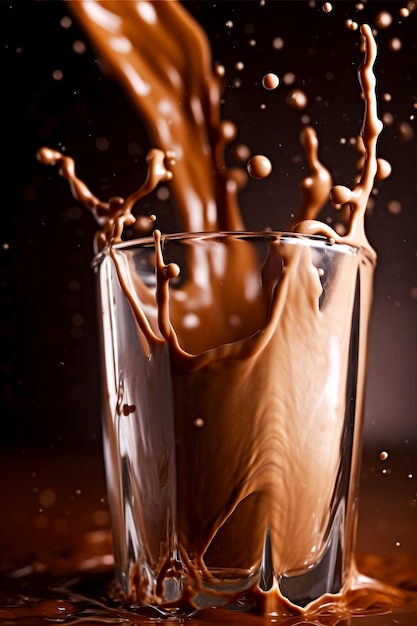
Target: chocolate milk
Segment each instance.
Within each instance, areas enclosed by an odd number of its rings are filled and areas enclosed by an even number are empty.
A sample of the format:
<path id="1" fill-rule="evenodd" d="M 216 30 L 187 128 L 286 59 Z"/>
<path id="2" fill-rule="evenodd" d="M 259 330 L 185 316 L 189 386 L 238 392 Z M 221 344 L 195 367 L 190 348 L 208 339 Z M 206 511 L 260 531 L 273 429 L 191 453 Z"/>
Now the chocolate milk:
<path id="1" fill-rule="evenodd" d="M 283 593 L 284 578 L 303 574 L 316 563 L 331 524 L 330 511 L 341 463 L 340 449 L 332 444 L 342 439 L 344 425 L 339 408 L 345 401 L 344 372 L 321 349 L 321 335 L 331 333 L 341 353 L 347 356 L 350 346 L 344 313 L 351 310 L 359 275 L 361 288 L 360 327 L 364 331 L 358 350 L 357 417 L 361 414 L 365 368 L 366 332 L 371 296 L 372 272 L 376 257 L 364 232 L 364 214 L 377 170 L 376 143 L 382 126 L 377 117 L 373 65 L 377 51 L 369 26 L 361 27 L 366 51 L 359 74 L 366 105 L 363 127 L 364 163 L 362 174 L 354 190 L 332 186 L 330 175 L 318 160 L 318 142 L 313 128 L 305 128 L 302 139 L 312 173 L 302 182 L 303 199 L 299 219 L 292 227 L 295 236 L 321 236 L 330 246 L 336 242 L 360 250 L 359 261 L 343 263 L 325 307 L 318 306 L 323 292 L 321 271 L 313 265 L 310 250 L 291 246 L 291 241 L 274 233 L 264 263 L 265 282 L 254 281 L 254 252 L 241 240 L 233 240 L 228 262 L 220 265 L 215 251 L 196 254 L 181 289 L 169 290 L 169 284 L 181 276 L 182 267 L 165 260 L 165 240 L 155 231 L 156 291 L 148 289 L 139 278 L 130 283 L 118 249 L 124 225 L 134 223 L 133 204 L 161 180 L 169 180 L 181 231 L 187 232 L 242 231 L 244 227 L 235 196 L 243 180 L 240 172 L 226 168 L 222 157 L 225 144 L 235 136 L 234 125 L 219 119 L 220 88 L 211 70 L 211 58 L 204 34 L 178 2 L 80 2 L 70 2 L 71 9 L 85 28 L 109 70 L 122 82 L 145 120 L 155 147 L 149 158 L 149 176 L 143 187 L 128 198 L 100 202 L 75 175 L 72 160 L 54 151 L 41 150 L 42 161 L 61 164 L 61 173 L 71 181 L 75 196 L 93 212 L 102 228 L 96 239 L 96 250 L 108 255 L 135 316 L 141 345 L 148 356 L 168 353 L 171 366 L 176 425 L 177 450 L 174 468 L 179 555 L 175 562 L 170 547 L 159 542 L 143 546 L 157 574 L 156 588 L 144 581 L 141 568 L 132 571 L 126 594 L 139 603 L 170 604 L 159 594 L 167 576 L 184 571 L 194 580 L 194 586 L 186 587 L 176 605 L 193 606 L 196 591 L 219 576 L 215 565 L 220 554 L 224 566 L 235 570 L 236 578 L 256 574 L 264 555 L 266 536 L 274 575 L 267 581 L 255 577 L 246 592 L 268 613 L 303 610 Z M 231 301 L 239 300 L 251 312 L 241 324 L 232 323 L 226 315 L 212 319 L 213 304 L 217 299 L 218 281 L 228 285 Z M 343 237 L 315 218 L 331 192 L 334 203 L 347 205 L 350 221 Z M 358 469 L 356 463 L 348 470 L 347 489 L 346 554 L 350 555 L 356 517 L 356 490 Z M 355 569 L 351 560 L 343 563 L 340 589 L 354 589 Z M 322 388 L 324 394 L 312 397 L 305 371 L 316 373 L 315 388 Z M 361 424 L 357 424 L 351 444 L 353 458 L 357 460 Z M 158 518 L 157 502 L 141 514 L 150 524 Z M 251 401 L 250 423 L 244 433 L 237 418 L 246 412 Z M 268 281 L 268 267 L 283 266 L 278 281 Z M 121 403 L 117 410 L 126 416 L 135 411 L 135 406 Z M 109 461 L 117 467 L 118 450 L 108 445 Z M 328 602 L 326 597 L 309 605 L 309 612 Z M 227 432 L 227 446 L 219 445 L 217 434 Z M 222 484 L 212 476 L 225 476 L 224 467 L 229 468 Z M 310 466 L 320 463 L 320 471 L 312 474 Z M 302 455 L 294 455 L 303 437 Z M 278 381 L 270 372 L 280 369 Z M 289 362 L 299 370 L 288 372 Z M 234 593 L 222 599 L 227 605 Z M 295 394 L 293 380 L 300 382 Z M 334 383 L 329 395 L 329 379 Z M 325 423 L 316 417 L 326 415 Z M 192 325 L 185 322 L 194 316 Z"/>

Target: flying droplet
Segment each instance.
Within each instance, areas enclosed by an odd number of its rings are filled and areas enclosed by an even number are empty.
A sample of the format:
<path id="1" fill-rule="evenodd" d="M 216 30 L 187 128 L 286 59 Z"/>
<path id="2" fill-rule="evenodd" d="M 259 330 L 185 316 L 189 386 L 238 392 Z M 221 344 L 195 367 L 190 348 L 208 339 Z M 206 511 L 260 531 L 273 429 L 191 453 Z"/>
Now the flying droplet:
<path id="1" fill-rule="evenodd" d="M 381 180 L 383 180 L 389 177 L 392 171 L 392 168 L 390 163 L 386 160 L 382 158 L 378 158 L 377 161 L 377 168 L 376 179 Z"/>
<path id="2" fill-rule="evenodd" d="M 261 179 L 265 178 L 270 175 L 272 169 L 272 165 L 270 160 L 266 156 L 262 155 L 255 155 L 248 161 L 247 165 L 247 169 L 250 176 L 255 179 Z"/>
<path id="3" fill-rule="evenodd" d="M 262 82 L 263 87 L 268 90 L 273 90 L 277 88 L 279 84 L 279 78 L 276 74 L 272 73 L 268 73 L 263 77 Z"/>
<path id="4" fill-rule="evenodd" d="M 300 89 L 294 89 L 287 95 L 287 103 L 293 108 L 298 109 L 302 109 L 306 107 L 308 103 L 308 98 L 304 91 Z"/>
<path id="5" fill-rule="evenodd" d="M 352 197 L 352 191 L 348 187 L 341 185 L 337 185 L 331 188 L 330 194 L 331 200 L 334 204 L 338 205 L 342 205 L 350 201 Z"/>

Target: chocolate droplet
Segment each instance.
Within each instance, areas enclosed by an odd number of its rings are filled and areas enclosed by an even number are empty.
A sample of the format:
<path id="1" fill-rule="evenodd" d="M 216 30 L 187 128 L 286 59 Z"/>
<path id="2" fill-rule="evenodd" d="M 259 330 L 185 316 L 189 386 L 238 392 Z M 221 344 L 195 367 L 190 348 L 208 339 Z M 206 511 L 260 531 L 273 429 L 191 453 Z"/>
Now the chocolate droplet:
<path id="1" fill-rule="evenodd" d="M 248 161 L 247 168 L 249 174 L 252 178 L 257 179 L 262 179 L 268 177 L 272 170 L 272 165 L 270 161 L 266 156 L 260 155 L 255 155 Z"/>

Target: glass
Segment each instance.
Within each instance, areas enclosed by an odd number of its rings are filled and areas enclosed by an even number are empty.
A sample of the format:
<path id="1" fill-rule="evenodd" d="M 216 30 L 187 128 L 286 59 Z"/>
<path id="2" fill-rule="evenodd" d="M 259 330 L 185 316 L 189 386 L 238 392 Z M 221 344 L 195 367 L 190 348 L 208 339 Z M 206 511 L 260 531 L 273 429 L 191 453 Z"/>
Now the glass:
<path id="1" fill-rule="evenodd" d="M 159 243 L 150 238 L 119 244 L 103 251 L 94 261 L 98 278 L 103 362 L 103 412 L 105 460 L 117 579 L 125 598 L 138 606 L 154 606 L 164 613 L 191 612 L 196 608 L 219 606 L 243 610 L 262 605 L 267 612 L 280 611 L 283 602 L 303 607 L 328 592 L 336 593 L 343 589 L 351 568 L 357 512 L 357 490 L 366 345 L 373 263 L 363 250 L 316 236 L 274 232 L 244 233 L 166 234 Z"/>

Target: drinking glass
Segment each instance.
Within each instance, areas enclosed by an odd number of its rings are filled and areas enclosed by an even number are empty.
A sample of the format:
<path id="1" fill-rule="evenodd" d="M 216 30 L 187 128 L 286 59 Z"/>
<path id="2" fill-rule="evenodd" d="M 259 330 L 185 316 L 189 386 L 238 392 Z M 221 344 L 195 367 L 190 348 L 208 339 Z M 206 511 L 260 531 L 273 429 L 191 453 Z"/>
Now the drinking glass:
<path id="1" fill-rule="evenodd" d="M 117 581 L 124 597 L 136 607 L 155 607 L 164 614 L 189 613 L 199 608 L 220 606 L 243 610 L 266 605 L 268 612 L 279 612 L 281 606 L 305 607 L 325 593 L 340 593 L 348 579 L 354 546 L 366 347 L 373 263 L 365 250 L 316 236 L 266 231 L 262 232 L 179 234 L 145 238 L 110 246 L 96 257 L 102 350 L 104 451 Z"/>

